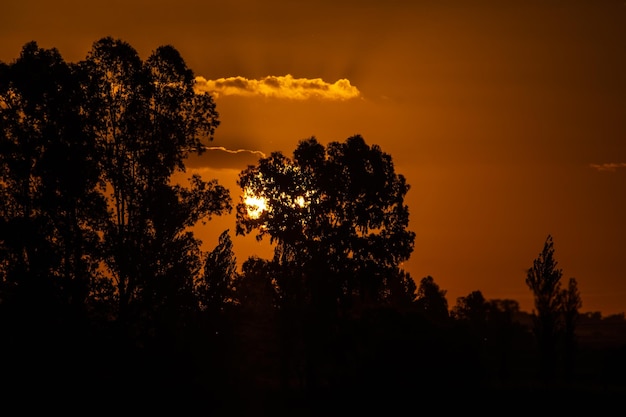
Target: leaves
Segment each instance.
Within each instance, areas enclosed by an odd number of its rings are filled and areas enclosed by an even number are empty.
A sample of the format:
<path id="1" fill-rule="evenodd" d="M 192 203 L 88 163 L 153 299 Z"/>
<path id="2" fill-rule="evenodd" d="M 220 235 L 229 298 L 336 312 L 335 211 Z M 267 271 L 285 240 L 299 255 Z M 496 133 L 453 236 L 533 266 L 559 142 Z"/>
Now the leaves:
<path id="1" fill-rule="evenodd" d="M 265 199 L 267 209 L 258 216 L 249 216 L 243 199 L 237 206 L 237 234 L 257 233 L 257 240 L 269 235 L 271 242 L 277 243 L 276 258 L 286 262 L 285 254 L 289 253 L 289 265 L 298 265 L 302 274 L 311 275 L 308 291 L 328 293 L 324 297 L 343 299 L 345 304 L 354 297 L 363 297 L 380 302 L 385 296 L 386 277 L 394 276 L 399 265 L 410 256 L 413 249 L 414 233 L 408 230 L 408 209 L 404 203 L 404 196 L 409 188 L 401 175 L 396 174 L 390 156 L 382 152 L 378 146 L 368 146 L 361 136 L 353 136 L 343 143 L 333 142 L 324 147 L 314 137 L 300 142 L 291 159 L 280 153 L 274 153 L 240 173 L 238 185 L 248 193 Z"/>
<path id="2" fill-rule="evenodd" d="M 11 64 L 0 66 L 0 194 L 4 202 L 0 210 L 2 229 L 0 233 L 0 275 L 7 288 L 31 288 L 36 279 L 55 288 L 51 298 L 65 298 L 67 302 L 88 304 L 90 295 L 95 303 L 118 301 L 117 315 L 127 320 L 131 311 L 138 317 L 156 316 L 160 307 L 170 303 L 192 304 L 193 281 L 200 273 L 202 261 L 200 242 L 189 229 L 197 223 L 232 210 L 229 192 L 217 183 L 192 176 L 188 187 L 169 183 L 173 173 L 185 170 L 185 158 L 191 152 L 201 152 L 201 141 L 210 140 L 219 122 L 215 104 L 209 94 L 197 95 L 194 90 L 194 76 L 176 49 L 169 45 L 157 48 L 145 62 L 129 43 L 106 36 L 95 42 L 84 60 L 74 64 L 67 64 L 55 49 L 40 49 L 34 41 L 25 45 L 19 58 Z"/>

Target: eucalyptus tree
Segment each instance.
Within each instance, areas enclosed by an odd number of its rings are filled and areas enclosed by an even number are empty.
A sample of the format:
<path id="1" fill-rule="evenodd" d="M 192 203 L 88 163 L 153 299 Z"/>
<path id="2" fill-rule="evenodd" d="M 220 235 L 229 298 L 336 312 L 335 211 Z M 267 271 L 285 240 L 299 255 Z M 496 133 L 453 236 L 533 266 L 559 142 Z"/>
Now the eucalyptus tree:
<path id="1" fill-rule="evenodd" d="M 98 273 L 100 253 L 98 232 L 106 213 L 103 197 L 98 187 L 99 177 L 99 154 L 81 107 L 85 98 L 83 89 L 70 64 L 66 63 L 56 49 L 42 49 L 34 42 L 28 42 L 23 48 L 19 58 L 10 64 L 3 64 L 0 77 L 0 218 L 2 225 L 0 229 L 0 262 L 5 302 L 10 293 L 17 291 L 22 292 L 21 301 L 29 304 L 31 308 L 41 308 L 51 301 L 82 308 Z"/>
<path id="2" fill-rule="evenodd" d="M 254 232 L 258 240 L 268 237 L 275 246 L 270 269 L 277 293 L 277 307 L 280 312 L 283 367 L 291 377 L 301 380 L 306 388 L 313 390 L 330 382 L 334 377 L 331 372 L 351 367 L 341 359 L 353 355 L 338 329 L 344 326 L 355 326 L 365 312 L 380 308 L 396 301 L 404 307 L 414 299 L 414 286 L 409 275 L 402 270 L 402 263 L 408 259 L 413 249 L 414 233 L 408 230 L 409 212 L 404 200 L 409 187 L 402 175 L 396 173 L 391 157 L 376 145 L 368 146 L 359 135 L 348 138 L 345 142 L 332 142 L 324 146 L 313 137 L 299 142 L 291 159 L 276 151 L 240 173 L 238 184 L 244 191 L 237 207 L 237 234 L 246 235 Z"/>
<path id="3" fill-rule="evenodd" d="M 172 183 L 172 174 L 185 171 L 185 158 L 192 152 L 202 152 L 204 141 L 211 140 L 219 122 L 215 104 L 209 93 L 199 94 L 194 91 L 194 75 L 175 48 L 169 45 L 158 47 L 144 62 L 133 47 L 124 41 L 106 37 L 94 43 L 85 60 L 79 63 L 81 76 L 88 98 L 85 104 L 85 111 L 102 155 L 103 178 L 108 193 L 110 214 L 105 232 L 106 265 L 116 284 L 119 306 L 119 317 L 123 322 L 133 315 L 156 315 L 181 305 L 193 306 L 193 281 L 197 278 L 202 266 L 200 242 L 189 229 L 198 221 L 230 211 L 230 197 L 228 191 L 214 180 L 206 181 L 194 174 L 188 187 Z"/>
<path id="4" fill-rule="evenodd" d="M 391 285 L 393 280 L 407 280 L 407 275 L 402 273 L 401 265 L 412 253 L 415 233 L 408 230 L 409 212 L 404 200 L 409 188 L 404 176 L 396 173 L 391 156 L 376 145 L 370 146 L 357 134 L 343 142 L 332 142 L 325 146 L 319 143 L 315 137 L 300 141 L 291 159 L 277 151 L 240 173 L 238 184 L 245 192 L 237 208 L 237 234 L 246 234 L 256 231 L 257 240 L 267 236 L 275 245 L 274 261 L 286 271 L 278 283 L 283 299 L 296 305 L 308 305 L 322 313 L 333 315 L 340 311 L 346 312 L 383 304 L 392 291 L 411 289 L 406 285 Z M 264 201 L 265 209 L 250 215 L 245 196 L 253 196 Z"/>

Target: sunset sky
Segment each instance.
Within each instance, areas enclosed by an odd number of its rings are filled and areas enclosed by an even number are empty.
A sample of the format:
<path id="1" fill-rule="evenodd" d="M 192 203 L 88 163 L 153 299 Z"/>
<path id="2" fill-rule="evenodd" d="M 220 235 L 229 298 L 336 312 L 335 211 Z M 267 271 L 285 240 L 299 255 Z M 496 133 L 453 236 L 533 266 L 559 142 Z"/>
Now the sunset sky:
<path id="1" fill-rule="evenodd" d="M 451 307 L 459 297 L 479 289 L 487 299 L 503 298 L 516 299 L 524 311 L 532 311 L 532 295 L 525 283 L 525 273 L 539 253 L 548 234 L 552 235 L 564 283 L 570 276 L 577 279 L 585 311 L 599 311 L 606 315 L 626 312 L 626 28 L 626 2 L 613 0 L 563 1 L 540 0 L 474 1 L 469 0 L 415 1 L 333 0 L 313 1 L 111 0 L 104 2 L 65 0 L 4 1 L 0 15 L 0 61 L 13 62 L 26 42 L 35 41 L 43 48 L 57 48 L 67 61 L 83 60 L 94 42 L 107 35 L 129 42 L 145 59 L 158 46 L 169 44 L 177 48 L 198 79 L 198 88 L 214 91 L 221 122 L 209 152 L 188 162 L 190 169 L 229 187 L 236 203 L 240 192 L 235 183 L 239 172 L 265 154 L 279 150 L 290 156 L 300 140 L 314 136 L 323 144 L 358 134 L 392 156 L 397 173 L 404 175 L 411 187 L 407 197 L 411 228 L 416 234 L 414 254 L 404 266 L 416 281 L 429 274 L 446 293 Z M 239 262 L 253 254 L 270 257 L 270 247 L 249 237 L 234 237 L 234 214 L 210 221 L 200 236 L 210 249 L 222 231 L 230 228 Z"/>

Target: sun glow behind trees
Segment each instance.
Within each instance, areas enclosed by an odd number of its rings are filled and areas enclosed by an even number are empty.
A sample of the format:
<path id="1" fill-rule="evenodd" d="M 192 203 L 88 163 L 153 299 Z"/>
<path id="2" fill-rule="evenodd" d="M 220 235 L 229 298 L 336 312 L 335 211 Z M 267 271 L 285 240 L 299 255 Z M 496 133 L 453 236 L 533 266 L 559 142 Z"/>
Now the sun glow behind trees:
<path id="1" fill-rule="evenodd" d="M 244 192 L 242 199 L 246 206 L 247 214 L 251 219 L 258 219 L 262 214 L 264 212 L 271 209 L 271 203 L 263 196 L 255 194 L 251 189 L 247 188 Z M 311 204 L 309 192 L 307 195 L 288 196 L 287 193 L 281 193 L 281 202 L 287 200 L 291 201 L 290 208 L 304 208 Z"/>
<path id="2" fill-rule="evenodd" d="M 254 194 L 250 189 L 246 189 L 243 196 L 243 200 L 246 206 L 248 216 L 253 219 L 258 219 L 265 210 L 267 210 L 267 202 L 265 197 L 259 196 Z"/>

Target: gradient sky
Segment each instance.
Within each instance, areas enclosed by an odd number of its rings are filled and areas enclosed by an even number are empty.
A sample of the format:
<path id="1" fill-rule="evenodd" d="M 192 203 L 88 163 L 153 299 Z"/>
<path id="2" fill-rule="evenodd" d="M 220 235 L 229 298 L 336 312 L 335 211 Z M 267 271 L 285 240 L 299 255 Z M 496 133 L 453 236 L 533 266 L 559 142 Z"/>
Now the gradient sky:
<path id="1" fill-rule="evenodd" d="M 0 15 L 0 61 L 10 62 L 17 58 L 24 44 L 34 39 L 43 48 L 57 48 L 67 61 L 83 60 L 94 42 L 107 35 L 129 42 L 145 58 L 160 45 L 170 44 L 178 49 L 205 89 L 221 88 L 216 100 L 221 122 L 211 146 L 220 147 L 188 162 L 191 168 L 209 178 L 218 178 L 238 199 L 237 174 L 261 155 L 279 150 L 290 156 L 299 140 L 314 136 L 323 144 L 361 134 L 368 144 L 376 144 L 392 156 L 397 172 L 404 175 L 411 187 L 406 199 L 411 214 L 410 229 L 416 232 L 415 251 L 404 267 L 417 280 L 431 274 L 453 306 L 457 298 L 479 289 L 487 299 L 515 298 L 525 311 L 532 311 L 532 296 L 525 283 L 525 273 L 539 253 L 548 234 L 552 235 L 564 282 L 571 276 L 577 279 L 585 311 L 599 311 L 606 315 L 626 312 L 626 18 L 626 3 L 612 0 L 565 1 L 472 1 L 466 0 L 418 1 L 330 0 L 302 2 L 290 1 L 109 0 L 105 2 L 25 0 L 4 3 Z M 199 231 L 208 248 L 214 247 L 222 230 L 231 229 L 239 262 L 254 254 L 269 258 L 270 247 L 251 238 L 234 237 L 234 215 L 215 219 Z"/>

